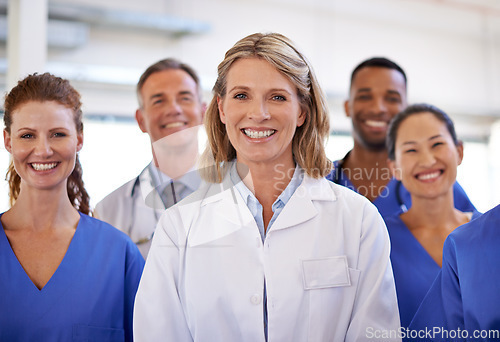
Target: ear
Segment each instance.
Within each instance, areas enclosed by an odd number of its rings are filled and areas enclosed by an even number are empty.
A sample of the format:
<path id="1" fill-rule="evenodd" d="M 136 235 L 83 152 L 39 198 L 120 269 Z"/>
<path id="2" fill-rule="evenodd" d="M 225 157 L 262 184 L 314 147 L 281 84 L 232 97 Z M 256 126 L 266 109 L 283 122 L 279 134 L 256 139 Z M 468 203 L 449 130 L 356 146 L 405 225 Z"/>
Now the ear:
<path id="1" fill-rule="evenodd" d="M 303 125 L 307 116 L 308 111 L 305 109 L 303 109 L 299 115 L 298 118 L 297 123 L 297 127 L 299 127 Z"/>
<path id="2" fill-rule="evenodd" d="M 345 115 L 348 117 L 350 117 L 349 102 L 349 100 L 345 100 L 344 103 L 344 107 Z"/>
<path id="3" fill-rule="evenodd" d="M 135 115 L 136 120 L 140 128 L 143 133 L 147 133 L 144 117 L 141 109 L 137 109 Z"/>
<path id="4" fill-rule="evenodd" d="M 82 149 L 83 145 L 83 139 L 84 141 L 83 132 L 81 133 L 77 133 L 77 147 L 76 151 L 78 152 Z"/>
<path id="5" fill-rule="evenodd" d="M 402 180 L 402 173 L 400 168 L 398 167 L 396 162 L 392 160 L 388 159 L 387 162 L 387 164 L 393 177 L 400 181 Z"/>
<path id="6" fill-rule="evenodd" d="M 217 103 L 219 112 L 219 116 L 222 123 L 225 124 L 226 124 L 226 119 L 225 114 L 223 110 L 223 99 L 219 96 L 217 96 Z"/>
<path id="7" fill-rule="evenodd" d="M 463 155 L 464 149 L 463 142 L 461 141 L 459 141 L 457 147 L 456 145 L 458 156 L 458 164 L 456 165 L 461 165 L 461 164 L 463 160 Z"/>
<path id="8" fill-rule="evenodd" d="M 4 129 L 3 131 L 4 141 L 5 148 L 9 153 L 13 153 L 11 151 L 11 138 L 9 133 Z"/>

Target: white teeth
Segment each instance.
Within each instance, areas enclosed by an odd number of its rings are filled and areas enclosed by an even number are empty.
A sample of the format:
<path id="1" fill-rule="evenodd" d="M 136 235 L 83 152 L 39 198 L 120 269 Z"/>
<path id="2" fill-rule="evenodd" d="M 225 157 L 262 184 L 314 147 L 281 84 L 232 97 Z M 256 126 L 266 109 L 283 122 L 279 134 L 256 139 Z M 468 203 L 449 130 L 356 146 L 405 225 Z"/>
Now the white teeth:
<path id="1" fill-rule="evenodd" d="M 52 169 L 56 167 L 58 163 L 51 163 L 47 164 L 37 163 L 31 163 L 32 166 L 35 170 L 40 171 L 44 171 Z"/>
<path id="2" fill-rule="evenodd" d="M 184 123 L 182 122 L 172 122 L 174 123 L 170 123 L 166 125 L 165 124 L 165 128 L 174 128 L 184 126 Z"/>
<path id="3" fill-rule="evenodd" d="M 418 175 L 418 179 L 421 180 L 427 180 L 431 179 L 436 178 L 440 175 L 441 172 L 439 171 L 435 171 L 437 172 L 430 173 L 428 174 Z"/>
<path id="4" fill-rule="evenodd" d="M 364 122 L 367 123 L 365 124 L 371 127 L 382 128 L 387 126 L 388 125 L 387 122 L 383 121 L 368 120 Z"/>
<path id="5" fill-rule="evenodd" d="M 263 138 L 268 137 L 275 133 L 275 130 L 260 131 L 256 131 L 248 129 L 245 129 L 244 132 L 247 136 L 253 139 Z"/>

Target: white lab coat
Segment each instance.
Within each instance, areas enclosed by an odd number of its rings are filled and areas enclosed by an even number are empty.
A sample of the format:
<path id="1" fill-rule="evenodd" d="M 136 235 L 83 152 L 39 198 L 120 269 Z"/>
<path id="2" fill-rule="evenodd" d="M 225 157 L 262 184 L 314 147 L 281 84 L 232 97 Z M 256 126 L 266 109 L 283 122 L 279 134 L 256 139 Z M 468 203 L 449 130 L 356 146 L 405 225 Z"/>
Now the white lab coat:
<path id="1" fill-rule="evenodd" d="M 136 177 L 112 192 L 97 204 L 94 211 L 95 217 L 108 223 L 129 235 L 134 242 L 144 241 L 148 237 L 152 236 L 161 215 L 165 210 L 164 204 L 155 189 L 150 172 L 150 164 Z M 147 241 L 137 245 L 144 258 L 146 258 L 152 241 Z M 148 200 L 146 204 L 146 197 Z"/>
<path id="2" fill-rule="evenodd" d="M 368 338 L 385 331 L 396 332 L 399 327 L 399 317 L 395 288 L 389 256 L 390 245 L 385 225 L 376 208 L 367 200 L 351 190 L 323 179 L 313 179 L 306 176 L 267 233 L 263 244 L 254 219 L 237 190 L 233 188 L 228 172 L 222 184 L 206 185 L 164 213 L 159 222 L 136 297 L 134 317 L 134 338 L 136 342 L 177 341 L 238 342 L 264 341 L 264 281 L 266 285 L 268 322 L 268 341 L 378 341 Z M 384 338 L 379 341 L 401 341 L 397 338 Z"/>

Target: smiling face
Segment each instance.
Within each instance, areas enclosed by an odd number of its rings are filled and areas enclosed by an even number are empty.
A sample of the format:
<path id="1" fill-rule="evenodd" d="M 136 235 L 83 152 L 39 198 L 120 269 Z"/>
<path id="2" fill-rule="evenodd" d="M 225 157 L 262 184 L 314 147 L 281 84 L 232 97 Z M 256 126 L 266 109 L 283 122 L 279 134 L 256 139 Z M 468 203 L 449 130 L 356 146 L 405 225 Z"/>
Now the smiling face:
<path id="1" fill-rule="evenodd" d="M 236 152 L 238 161 L 249 166 L 260 163 L 276 165 L 280 164 L 289 167 L 293 167 L 292 142 L 296 129 L 304 123 L 306 113 L 302 110 L 295 85 L 268 62 L 262 59 L 254 58 L 243 58 L 233 63 L 227 75 L 227 92 L 223 98 L 218 98 L 218 106 L 221 120 L 225 125 L 229 139 Z"/>
<path id="2" fill-rule="evenodd" d="M 372 150 L 381 150 L 385 149 L 385 139 L 389 122 L 398 113 L 406 107 L 406 87 L 404 78 L 402 74 L 396 70 L 382 67 L 366 67 L 359 70 L 352 81 L 349 100 L 345 102 L 345 112 L 352 120 L 354 138 L 356 142 L 365 148 Z"/>
<path id="3" fill-rule="evenodd" d="M 433 113 L 425 112 L 413 115 L 404 120 L 398 129 L 395 147 L 395 160 L 388 162 L 395 176 L 413 196 L 431 198 L 452 192 L 457 173 L 457 166 L 461 163 L 463 155 L 463 145 L 456 146 L 450 133 L 444 123 L 435 117 Z"/>
<path id="4" fill-rule="evenodd" d="M 54 101 L 38 102 L 32 101 L 21 105 L 12 113 L 12 121 L 10 132 L 4 131 L 4 141 L 6 149 L 11 153 L 15 169 L 22 179 L 21 187 L 31 187 L 41 189 L 51 189 L 55 187 L 62 187 L 66 192 L 66 183 L 75 166 L 76 154 L 82 148 L 83 140 L 83 134 L 77 132 L 72 110 Z"/>
<path id="5" fill-rule="evenodd" d="M 136 111 L 136 119 L 142 131 L 149 134 L 152 143 L 167 136 L 190 127 L 201 125 L 203 117 L 203 113 L 204 107 L 200 100 L 197 84 L 191 76 L 183 70 L 179 69 L 169 69 L 151 74 L 145 82 L 140 92 L 142 101 L 142 107 Z M 181 134 L 178 140 L 176 139 L 179 144 L 188 143 L 183 141 Z"/>

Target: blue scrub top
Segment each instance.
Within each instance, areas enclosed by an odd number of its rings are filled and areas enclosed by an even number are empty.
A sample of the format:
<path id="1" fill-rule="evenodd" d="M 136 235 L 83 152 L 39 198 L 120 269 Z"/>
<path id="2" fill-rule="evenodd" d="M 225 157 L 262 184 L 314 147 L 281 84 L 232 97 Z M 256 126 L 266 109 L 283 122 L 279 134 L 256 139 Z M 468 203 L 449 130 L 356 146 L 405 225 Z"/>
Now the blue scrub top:
<path id="1" fill-rule="evenodd" d="M 144 260 L 136 246 L 126 235 L 108 224 L 80 213 L 80 219 L 71 242 L 63 259 L 49 281 L 41 290 L 36 287 L 22 267 L 12 249 L 0 221 L 0 341 L 18 342 L 39 341 L 63 342 L 74 341 L 133 341 L 132 327 L 133 307 L 135 296 L 144 264 Z"/>
<path id="2" fill-rule="evenodd" d="M 388 183 L 381 193 L 373 202 L 373 203 L 378 209 L 383 218 L 400 213 L 411 206 L 411 195 L 402 184 L 393 177 Z M 458 182 L 454 182 L 454 203 L 456 208 L 464 212 L 472 212 L 476 211 L 474 206 L 463 189 Z M 357 190 L 348 177 L 342 170 L 341 165 L 342 160 L 338 160 L 334 162 L 334 168 L 329 175 L 326 176 L 327 179 L 336 183 L 347 187 L 357 192 Z"/>
<path id="3" fill-rule="evenodd" d="M 391 260 L 395 281 L 401 322 L 401 326 L 405 328 L 409 326 L 412 319 L 441 268 L 428 253 L 403 222 L 399 214 L 388 217 L 384 219 L 388 230 L 391 242 Z M 481 214 L 474 212 L 472 219 L 476 218 Z"/>
<path id="4" fill-rule="evenodd" d="M 443 267 L 417 312 L 409 328 L 416 331 L 441 327 L 449 331 L 467 330 L 466 334 L 470 335 L 468 341 L 500 341 L 500 206 L 497 206 L 478 218 L 458 228 L 449 235 L 445 242 L 443 253 Z M 442 334 L 434 335 L 434 341 L 449 341 L 454 340 Z M 473 336 L 479 332 L 484 336 Z"/>

